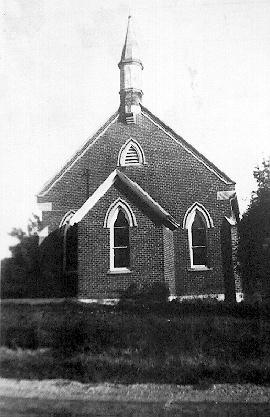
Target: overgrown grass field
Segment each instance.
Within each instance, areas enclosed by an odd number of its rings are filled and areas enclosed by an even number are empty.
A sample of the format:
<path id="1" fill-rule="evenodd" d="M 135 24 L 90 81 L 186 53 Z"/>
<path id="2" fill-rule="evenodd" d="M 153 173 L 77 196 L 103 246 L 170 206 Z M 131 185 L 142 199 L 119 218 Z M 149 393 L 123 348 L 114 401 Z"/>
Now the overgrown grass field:
<path id="1" fill-rule="evenodd" d="M 136 306 L 131 308 L 88 305 L 65 302 L 66 303 L 34 306 L 18 304 L 2 304 L 1 309 L 1 376 L 5 377 L 38 379 L 57 378 L 73 379 L 84 382 L 95 382 L 108 381 L 126 383 L 147 382 L 184 384 L 235 383 L 249 383 L 266 384 L 270 382 L 270 322 L 268 312 L 248 306 L 228 308 L 224 305 L 208 306 L 202 303 L 184 304 L 170 303 L 153 307 Z"/>

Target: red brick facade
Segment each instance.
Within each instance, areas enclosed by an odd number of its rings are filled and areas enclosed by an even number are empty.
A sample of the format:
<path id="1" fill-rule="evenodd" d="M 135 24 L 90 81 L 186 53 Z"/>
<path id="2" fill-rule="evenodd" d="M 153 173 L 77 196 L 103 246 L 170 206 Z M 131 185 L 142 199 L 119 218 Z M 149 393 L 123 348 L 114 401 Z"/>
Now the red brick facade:
<path id="1" fill-rule="evenodd" d="M 130 228 L 131 262 L 129 273 L 110 273 L 109 254 L 109 229 L 104 227 L 104 221 L 105 215 L 112 201 L 116 200 L 119 196 L 125 198 L 114 186 L 108 192 L 85 217 L 80 224 L 79 231 L 79 290 L 78 297 L 83 298 L 118 298 L 120 290 L 127 288 L 132 282 L 141 283 L 154 282 L 163 280 L 163 237 L 162 226 L 157 226 L 134 205 L 129 204 L 136 218 L 138 225 Z"/>
<path id="2" fill-rule="evenodd" d="M 39 203 L 52 203 L 52 210 L 43 212 L 44 226 L 49 225 L 49 233 L 56 229 L 65 213 L 70 210 L 78 210 L 116 168 L 120 149 L 130 138 L 136 140 L 142 148 L 145 156 L 145 164 L 138 166 L 117 167 L 129 178 L 137 183 L 154 200 L 175 219 L 180 226 L 174 231 L 164 230 L 164 226 L 155 224 L 140 208 L 140 203 L 116 186 L 112 186 L 105 194 L 78 224 L 78 298 L 117 298 L 119 291 L 133 282 L 149 282 L 160 281 L 167 282 L 173 295 L 225 294 L 225 290 L 221 244 L 221 228 L 225 216 L 231 217 L 230 200 L 217 200 L 217 192 L 234 190 L 234 183 L 201 155 L 142 106 L 142 113 L 138 115 L 136 123 L 128 125 L 115 114 L 99 133 L 91 139 L 64 169 L 43 189 L 38 198 Z M 130 228 L 131 264 L 130 272 L 123 274 L 109 273 L 109 229 L 104 227 L 104 221 L 109 205 L 120 196 L 130 205 L 138 225 Z M 196 202 L 202 204 L 211 216 L 214 227 L 208 229 L 208 252 L 209 268 L 203 271 L 191 270 L 187 230 L 182 228 L 184 216 L 189 207 Z"/>

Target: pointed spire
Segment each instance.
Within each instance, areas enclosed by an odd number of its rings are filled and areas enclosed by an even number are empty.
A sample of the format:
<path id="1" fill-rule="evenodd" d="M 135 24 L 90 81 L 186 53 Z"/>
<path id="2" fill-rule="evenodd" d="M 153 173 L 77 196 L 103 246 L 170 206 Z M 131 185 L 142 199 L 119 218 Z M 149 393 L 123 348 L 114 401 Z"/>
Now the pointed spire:
<path id="1" fill-rule="evenodd" d="M 129 15 L 126 36 L 125 41 L 122 52 L 121 59 L 119 66 L 125 63 L 135 62 L 141 66 L 143 70 L 143 66 L 141 61 L 139 58 L 140 55 L 139 52 L 138 44 L 136 39 L 133 24 L 133 20 L 131 15 Z"/>
<path id="2" fill-rule="evenodd" d="M 120 70 L 120 112 L 124 119 L 129 123 L 136 122 L 136 115 L 141 111 L 140 104 L 143 95 L 142 88 L 142 75 L 143 65 L 139 57 L 140 56 L 133 26 L 132 17 L 129 15 L 126 35 L 120 61 L 118 65 Z"/>

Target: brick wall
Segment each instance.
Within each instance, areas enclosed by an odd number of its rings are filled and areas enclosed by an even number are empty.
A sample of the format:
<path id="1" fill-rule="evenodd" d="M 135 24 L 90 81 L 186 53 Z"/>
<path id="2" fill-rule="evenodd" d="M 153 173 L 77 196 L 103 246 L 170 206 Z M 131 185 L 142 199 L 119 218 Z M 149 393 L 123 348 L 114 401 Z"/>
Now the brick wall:
<path id="1" fill-rule="evenodd" d="M 214 228 L 209 230 L 209 254 L 210 270 L 201 272 L 190 271 L 187 231 L 180 228 L 174 232 L 176 293 L 179 295 L 217 293 L 224 293 L 220 231 L 224 215 L 230 215 L 230 201 L 217 201 L 217 191 L 234 189 L 234 185 L 227 185 L 182 147 L 168 136 L 145 116 L 140 114 L 137 124 L 127 125 L 118 121 L 113 122 L 107 130 L 55 185 L 44 197 L 39 197 L 39 202 L 52 202 L 53 211 L 44 213 L 44 226 L 50 223 L 50 230 L 57 226 L 67 210 L 79 208 L 86 200 L 87 180 L 85 173 L 89 169 L 89 194 L 90 196 L 117 166 L 118 153 L 121 147 L 130 137 L 138 141 L 142 147 L 146 158 L 146 165 L 138 167 L 124 167 L 120 169 L 146 191 L 181 224 L 186 211 L 196 200 L 204 205 L 213 219 Z M 131 231 L 131 238 L 138 242 L 136 250 L 136 264 L 140 272 L 125 276 L 113 276 L 103 272 L 109 270 L 108 259 L 108 230 L 101 227 L 105 215 L 100 204 L 106 200 L 106 208 L 115 199 L 109 191 L 98 205 L 100 212 L 95 207 L 81 223 L 79 229 L 79 274 L 81 278 L 80 296 L 90 297 L 95 291 L 91 285 L 95 285 L 99 293 L 107 297 L 116 293 L 118 288 L 125 286 L 135 278 L 139 280 L 160 278 L 163 267 L 159 258 L 163 239 L 161 227 L 157 227 L 134 206 L 137 215 L 144 227 L 139 226 Z M 93 253 L 98 253 L 101 262 L 94 269 L 90 243 L 95 241 L 98 227 L 99 233 L 98 246 Z M 145 233 L 145 242 L 143 246 L 143 233 Z"/>
<path id="2" fill-rule="evenodd" d="M 120 290 L 126 289 L 132 282 L 141 283 L 146 283 L 158 281 L 163 281 L 164 277 L 163 270 L 163 243 L 162 226 L 156 225 L 133 204 L 129 204 L 136 218 L 138 226 L 130 228 L 130 242 L 131 258 L 130 273 L 113 274 L 109 272 L 109 229 L 104 227 L 104 221 L 106 213 L 112 202 L 119 197 L 126 199 L 114 186 L 98 203 L 79 224 L 78 240 L 79 244 L 78 250 L 79 256 L 79 291 L 78 296 L 81 298 L 118 298 Z"/>

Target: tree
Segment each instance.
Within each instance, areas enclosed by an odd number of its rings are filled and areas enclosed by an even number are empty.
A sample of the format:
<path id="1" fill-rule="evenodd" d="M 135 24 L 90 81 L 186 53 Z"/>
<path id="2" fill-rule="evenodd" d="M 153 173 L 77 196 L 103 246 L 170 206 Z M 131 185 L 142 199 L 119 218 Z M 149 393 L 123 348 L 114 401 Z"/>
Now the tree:
<path id="1" fill-rule="evenodd" d="M 250 204 L 243 216 L 239 226 L 239 237 L 238 258 L 240 270 L 243 282 L 244 290 L 248 298 L 269 297 L 270 293 L 270 158 L 263 161 L 261 166 L 256 167 L 253 174 L 257 182 L 258 190 L 252 193 Z"/>
<path id="2" fill-rule="evenodd" d="M 37 294 L 37 282 L 39 274 L 39 260 L 38 231 L 41 230 L 41 221 L 37 215 L 33 214 L 33 217 L 29 221 L 27 227 L 27 232 L 25 232 L 20 228 L 13 228 L 9 234 L 11 236 L 17 238 L 19 242 L 15 245 L 10 247 L 12 257 L 4 259 L 1 263 L 1 297 L 6 298 L 35 297 Z"/>

